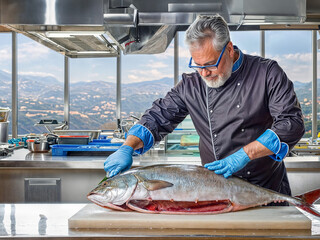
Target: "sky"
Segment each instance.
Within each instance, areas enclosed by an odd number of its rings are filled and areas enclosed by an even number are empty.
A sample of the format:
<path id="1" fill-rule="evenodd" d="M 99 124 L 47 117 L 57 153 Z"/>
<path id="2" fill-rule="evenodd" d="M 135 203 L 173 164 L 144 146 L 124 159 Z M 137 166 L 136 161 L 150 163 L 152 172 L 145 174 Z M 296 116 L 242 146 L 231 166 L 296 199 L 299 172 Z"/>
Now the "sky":
<path id="1" fill-rule="evenodd" d="M 265 34 L 266 57 L 276 60 L 285 71 L 292 81 L 308 82 L 312 81 L 312 54 L 311 41 L 312 31 L 294 31 L 266 31 Z M 64 74 L 64 56 L 28 38 L 21 34 L 18 34 L 17 42 L 18 44 L 18 71 L 20 75 L 53 76 L 62 82 Z M 149 55 L 122 55 L 122 83 L 129 83 L 156 80 L 166 77 L 173 77 L 173 40 L 165 52 L 165 53 Z M 111 82 L 116 82 L 116 58 L 88 58 L 84 59 L 70 59 L 70 79 L 71 83 L 82 81 L 89 81 L 101 80 Z M 231 31 L 231 39 L 233 44 L 238 46 L 244 53 L 256 55 L 260 55 L 260 31 Z M 0 70 L 11 73 L 11 33 L 0 33 Z M 184 43 L 184 32 L 179 32 L 179 74 L 192 71 L 187 66 L 190 56 L 189 52 Z M 318 76 L 320 76 L 320 50 L 318 50 Z"/>

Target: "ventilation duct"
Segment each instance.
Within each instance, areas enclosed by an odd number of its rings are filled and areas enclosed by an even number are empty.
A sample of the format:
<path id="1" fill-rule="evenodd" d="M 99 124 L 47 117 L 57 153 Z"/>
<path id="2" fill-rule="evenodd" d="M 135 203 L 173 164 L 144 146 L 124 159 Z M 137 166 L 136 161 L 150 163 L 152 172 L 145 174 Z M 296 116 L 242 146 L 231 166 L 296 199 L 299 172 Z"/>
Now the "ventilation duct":
<path id="1" fill-rule="evenodd" d="M 21 33 L 42 44 L 60 53 L 72 58 L 87 57 L 111 57 L 118 56 L 120 48 L 126 54 L 152 54 L 164 52 L 178 30 L 185 30 L 195 19 L 199 14 L 212 15 L 218 13 L 224 17 L 232 30 L 244 30 L 253 29 L 258 30 L 262 25 L 293 24 L 305 24 L 308 18 L 306 6 L 319 6 L 318 0 L 308 0 L 309 4 L 304 0 L 189 0 L 89 0 L 0 0 L 0 29 L 8 29 Z M 312 23 L 318 22 L 319 13 L 312 11 Z"/>

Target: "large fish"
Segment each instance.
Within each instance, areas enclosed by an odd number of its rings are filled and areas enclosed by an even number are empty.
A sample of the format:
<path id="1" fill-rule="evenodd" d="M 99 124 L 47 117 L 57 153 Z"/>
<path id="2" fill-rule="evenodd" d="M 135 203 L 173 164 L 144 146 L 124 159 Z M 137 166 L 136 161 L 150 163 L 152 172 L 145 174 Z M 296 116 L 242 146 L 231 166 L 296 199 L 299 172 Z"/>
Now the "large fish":
<path id="1" fill-rule="evenodd" d="M 305 194 L 300 196 L 293 197 L 275 192 L 252 184 L 246 181 L 236 177 L 231 177 L 227 179 L 201 166 L 189 165 L 154 165 L 133 169 L 102 182 L 94 189 L 87 196 L 89 200 L 103 207 L 126 211 L 135 211 L 147 213 L 188 214 L 215 214 L 241 210 L 274 202 L 279 202 L 286 201 L 316 216 L 320 217 L 320 213 L 316 211 L 312 203 L 318 199 L 320 195 L 320 189 Z"/>

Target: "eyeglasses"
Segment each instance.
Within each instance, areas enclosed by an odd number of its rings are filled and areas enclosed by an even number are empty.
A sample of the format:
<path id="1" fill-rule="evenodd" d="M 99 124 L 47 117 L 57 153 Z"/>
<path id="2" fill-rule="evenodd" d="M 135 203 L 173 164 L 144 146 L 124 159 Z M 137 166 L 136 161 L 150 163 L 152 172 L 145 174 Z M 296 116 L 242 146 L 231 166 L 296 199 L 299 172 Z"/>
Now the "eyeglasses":
<path id="1" fill-rule="evenodd" d="M 192 60 L 193 60 L 191 56 L 190 61 L 188 66 L 190 67 L 188 68 L 192 68 L 198 71 L 199 72 L 203 70 L 204 69 L 211 71 L 216 71 L 218 68 L 220 62 L 222 58 L 222 57 L 227 45 L 230 42 L 227 42 L 222 51 L 216 63 L 217 64 L 212 65 L 200 66 L 193 66 L 192 64 Z"/>

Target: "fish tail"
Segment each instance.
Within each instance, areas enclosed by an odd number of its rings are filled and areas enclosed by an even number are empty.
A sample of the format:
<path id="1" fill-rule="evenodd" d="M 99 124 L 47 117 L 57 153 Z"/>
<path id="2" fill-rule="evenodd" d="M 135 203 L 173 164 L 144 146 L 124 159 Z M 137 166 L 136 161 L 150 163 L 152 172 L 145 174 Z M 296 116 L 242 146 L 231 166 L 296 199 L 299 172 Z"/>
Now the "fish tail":
<path id="1" fill-rule="evenodd" d="M 315 205 L 305 204 L 293 204 L 297 207 L 315 216 L 320 217 L 320 212 L 318 212 L 314 206 Z"/>
<path id="2" fill-rule="evenodd" d="M 296 199 L 300 201 L 295 201 L 293 204 L 303 210 L 315 216 L 320 217 L 320 212 L 317 211 L 313 204 L 315 202 L 320 198 L 320 189 L 317 189 L 303 194 L 301 195 L 295 196 Z"/>
<path id="3" fill-rule="evenodd" d="M 305 193 L 301 195 L 300 195 L 294 197 L 299 198 L 305 202 L 309 204 L 312 204 L 320 198 L 320 189 L 316 189 L 318 190 L 315 190 Z"/>

